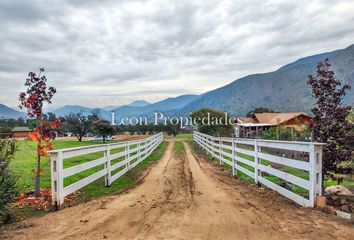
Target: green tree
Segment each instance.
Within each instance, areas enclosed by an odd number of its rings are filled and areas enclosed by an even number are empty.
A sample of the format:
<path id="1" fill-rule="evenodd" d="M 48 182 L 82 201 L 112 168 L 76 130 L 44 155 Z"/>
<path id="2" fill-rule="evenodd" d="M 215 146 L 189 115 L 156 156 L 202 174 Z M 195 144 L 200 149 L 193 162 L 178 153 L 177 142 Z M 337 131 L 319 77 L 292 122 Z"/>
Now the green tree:
<path id="1" fill-rule="evenodd" d="M 104 144 L 105 143 L 108 136 L 111 135 L 115 134 L 115 127 L 111 125 L 112 124 L 108 121 L 103 119 L 99 119 L 93 123 L 94 128 L 94 132 L 102 136 L 102 140 Z"/>
<path id="2" fill-rule="evenodd" d="M 246 115 L 247 117 L 251 117 L 253 114 L 258 113 L 273 113 L 278 111 L 275 111 L 275 110 L 264 107 L 258 107 L 254 109 L 255 110 L 249 111 Z"/>
<path id="3" fill-rule="evenodd" d="M 56 120 L 57 118 L 55 114 L 51 112 L 49 112 L 47 113 L 48 119 L 48 121 L 52 122 Z"/>
<path id="4" fill-rule="evenodd" d="M 15 188 L 16 181 L 11 172 L 9 168 L 10 161 L 12 160 L 14 152 L 16 151 L 16 145 L 14 141 L 0 140 L 0 222 L 9 222 L 9 204 L 13 201 L 17 194 L 16 187 Z"/>
<path id="5" fill-rule="evenodd" d="M 230 116 L 225 114 L 225 113 L 217 110 L 204 108 L 192 113 L 191 116 L 193 120 L 197 125 L 198 129 L 198 131 L 209 135 L 216 136 L 230 137 L 233 133 L 233 125 L 231 121 Z"/>
<path id="6" fill-rule="evenodd" d="M 164 126 L 164 131 L 169 135 L 176 136 L 178 133 L 180 129 L 180 124 L 168 124 Z"/>
<path id="7" fill-rule="evenodd" d="M 86 115 L 81 112 L 71 113 L 65 116 L 65 123 L 63 127 L 63 130 L 72 132 L 81 143 L 83 137 L 92 130 L 93 126 L 93 123 L 98 120 L 99 120 L 100 117 L 98 112 L 92 110 L 91 114 L 87 115 Z"/>

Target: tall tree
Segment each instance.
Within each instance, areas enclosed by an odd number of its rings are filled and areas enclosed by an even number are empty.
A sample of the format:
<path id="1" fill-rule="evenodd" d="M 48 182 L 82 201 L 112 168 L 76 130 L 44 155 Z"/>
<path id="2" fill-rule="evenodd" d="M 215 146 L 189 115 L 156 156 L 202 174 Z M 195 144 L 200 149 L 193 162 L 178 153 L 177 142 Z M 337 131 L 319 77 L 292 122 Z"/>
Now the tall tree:
<path id="1" fill-rule="evenodd" d="M 167 133 L 169 135 L 176 136 L 178 133 L 180 129 L 180 124 L 176 124 L 168 123 L 168 124 L 163 126 L 163 131 Z"/>
<path id="2" fill-rule="evenodd" d="M 65 130 L 72 132 L 78 140 L 79 141 L 81 142 L 83 137 L 92 130 L 94 121 L 96 121 L 100 118 L 97 112 L 94 111 L 90 113 L 92 114 L 86 115 L 81 112 L 71 113 L 65 116 L 65 127 L 64 125 Z"/>
<path id="3" fill-rule="evenodd" d="M 49 112 L 47 113 L 48 119 L 48 121 L 52 122 L 56 120 L 57 118 L 55 114 L 56 113 Z"/>
<path id="4" fill-rule="evenodd" d="M 21 92 L 19 99 L 20 103 L 19 108 L 27 108 L 27 115 L 31 118 L 36 119 L 36 127 L 33 131 L 29 136 L 30 139 L 37 142 L 37 169 L 32 171 L 35 173 L 35 195 L 39 197 L 40 189 L 40 176 L 42 171 L 41 164 L 41 157 L 47 156 L 47 151 L 52 149 L 51 140 L 55 138 L 55 129 L 60 128 L 64 119 L 59 119 L 50 124 L 46 121 L 43 121 L 43 103 L 50 103 L 52 98 L 56 92 L 56 89 L 53 87 L 47 87 L 47 78 L 41 74 L 45 71 L 44 68 L 40 68 L 39 74 L 32 72 L 29 73 L 24 85 L 28 88 L 26 92 Z"/>
<path id="5" fill-rule="evenodd" d="M 105 143 L 108 136 L 111 135 L 115 134 L 115 130 L 114 125 L 113 127 L 109 121 L 103 119 L 99 119 L 93 123 L 94 127 L 94 131 L 101 136 L 102 136 L 102 140 L 104 144 Z"/>
<path id="6" fill-rule="evenodd" d="M 312 94 L 315 99 L 315 105 L 312 111 L 314 115 L 314 120 L 310 127 L 313 136 L 313 140 L 322 143 L 326 143 L 323 152 L 323 172 L 324 178 L 334 178 L 333 173 L 337 171 L 339 164 L 343 161 L 347 161 L 351 159 L 352 152 L 349 146 L 353 144 L 353 138 L 350 133 L 354 125 L 347 121 L 347 117 L 351 106 L 344 106 L 341 99 L 346 95 L 346 91 L 350 89 L 349 85 L 343 85 L 335 77 L 328 59 L 319 63 L 317 67 L 317 71 L 315 76 L 311 75 L 308 78 L 308 85 L 310 85 L 312 89 Z"/>

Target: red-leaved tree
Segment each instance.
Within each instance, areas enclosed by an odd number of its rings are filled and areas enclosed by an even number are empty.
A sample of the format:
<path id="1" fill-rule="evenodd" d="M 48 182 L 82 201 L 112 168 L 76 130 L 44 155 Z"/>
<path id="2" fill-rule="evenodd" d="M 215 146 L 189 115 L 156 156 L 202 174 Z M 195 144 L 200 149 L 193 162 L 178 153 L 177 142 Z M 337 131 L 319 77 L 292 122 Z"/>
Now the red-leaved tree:
<path id="1" fill-rule="evenodd" d="M 343 85 L 335 77 L 328 59 L 324 61 L 319 63 L 317 67 L 317 71 L 315 76 L 310 75 L 308 78 L 308 85 L 310 85 L 312 89 L 312 95 L 316 100 L 315 105 L 312 111 L 314 115 L 314 120 L 310 127 L 312 131 L 314 141 L 321 142 L 326 144 L 323 150 L 323 176 L 327 178 L 335 178 L 333 174 L 337 171 L 339 163 L 350 160 L 352 155 L 351 146 L 354 140 L 351 131 L 353 128 L 353 124 L 349 123 L 346 118 L 352 106 L 343 106 L 342 99 L 345 95 L 347 90 L 351 90 L 349 85 Z"/>
<path id="2" fill-rule="evenodd" d="M 39 74 L 31 72 L 28 75 L 28 77 L 25 82 L 25 85 L 27 88 L 26 92 L 21 92 L 19 97 L 20 103 L 19 108 L 27 108 L 27 115 L 31 118 L 37 119 L 37 126 L 29 136 L 30 140 L 36 141 L 37 145 L 37 169 L 33 169 L 35 176 L 35 194 L 37 197 L 40 193 L 40 175 L 43 170 L 41 167 L 41 157 L 47 156 L 47 152 L 52 149 L 51 141 L 55 138 L 56 134 L 55 130 L 60 128 L 62 126 L 64 119 L 62 118 L 57 119 L 50 123 L 47 121 L 43 121 L 43 105 L 45 102 L 50 103 L 52 98 L 56 92 L 56 89 L 52 87 L 47 87 L 47 80 L 45 76 L 40 74 L 44 73 L 44 68 L 40 68 Z"/>

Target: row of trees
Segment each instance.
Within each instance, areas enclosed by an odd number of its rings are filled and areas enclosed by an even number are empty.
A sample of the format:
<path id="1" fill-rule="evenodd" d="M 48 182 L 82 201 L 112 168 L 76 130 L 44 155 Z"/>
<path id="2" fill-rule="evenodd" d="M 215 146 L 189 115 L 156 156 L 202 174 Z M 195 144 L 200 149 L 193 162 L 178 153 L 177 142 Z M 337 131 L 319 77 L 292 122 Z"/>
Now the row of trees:
<path id="1" fill-rule="evenodd" d="M 85 114 L 82 112 L 76 112 L 70 113 L 63 117 L 63 124 L 60 129 L 56 129 L 60 136 L 70 132 L 80 141 L 82 141 L 83 137 L 91 133 L 102 136 L 104 142 L 108 135 L 109 136 L 115 134 L 137 134 L 141 135 L 148 134 L 152 134 L 158 132 L 165 132 L 170 135 L 175 135 L 181 131 L 182 131 L 179 125 L 171 125 L 173 124 L 164 125 L 161 123 L 156 125 L 151 123 L 146 125 L 120 125 L 112 126 L 110 122 L 101 118 L 100 112 L 94 109 L 91 113 Z M 36 128 L 38 123 L 38 119 L 26 119 L 20 118 L 18 119 L 0 119 L 0 133 L 11 133 L 14 126 L 27 126 L 32 129 Z M 60 119 L 53 113 L 42 114 L 42 120 L 50 124 Z"/>
<path id="2" fill-rule="evenodd" d="M 0 133 L 11 133 L 13 128 L 19 126 L 19 127 L 26 126 L 30 128 L 31 129 L 33 129 L 37 127 L 38 121 L 37 119 L 26 119 L 21 117 L 16 119 L 9 118 L 0 118 Z M 57 117 L 54 113 L 50 112 L 48 113 L 43 113 L 42 118 L 45 121 L 53 122 L 54 121 L 58 118 Z"/>
<path id="3" fill-rule="evenodd" d="M 225 116 L 225 113 L 218 110 L 205 108 L 194 112 L 193 112 L 191 116 L 193 120 L 194 118 L 195 120 L 196 125 L 197 123 L 198 131 L 209 135 L 215 136 L 232 137 L 234 132 L 233 128 L 233 124 L 230 117 L 229 116 Z M 210 123 L 203 122 L 203 119 L 210 119 Z"/>
<path id="4" fill-rule="evenodd" d="M 170 124 L 166 125 L 161 124 L 153 125 L 155 124 L 139 125 L 120 125 L 112 126 L 110 122 L 106 120 L 102 119 L 98 111 L 92 111 L 90 114 L 86 115 L 82 113 L 71 113 L 65 116 L 65 122 L 62 128 L 62 132 L 71 132 L 77 137 L 78 141 L 82 141 L 82 138 L 89 133 L 93 133 L 102 136 L 103 141 L 105 141 L 106 137 L 110 135 L 117 134 L 124 134 L 128 133 L 132 134 L 152 134 L 158 132 L 165 132 L 170 135 L 176 135 L 180 129 L 180 125 L 174 125 Z"/>

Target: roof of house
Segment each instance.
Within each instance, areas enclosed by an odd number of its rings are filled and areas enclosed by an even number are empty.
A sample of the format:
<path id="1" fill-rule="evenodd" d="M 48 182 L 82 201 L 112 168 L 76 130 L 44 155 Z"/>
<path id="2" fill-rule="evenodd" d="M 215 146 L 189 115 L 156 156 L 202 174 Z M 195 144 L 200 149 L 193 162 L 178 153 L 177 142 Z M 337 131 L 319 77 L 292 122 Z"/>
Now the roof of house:
<path id="1" fill-rule="evenodd" d="M 310 118 L 306 113 L 302 112 L 290 112 L 286 113 L 282 112 L 284 113 L 257 113 L 252 116 L 254 117 L 237 118 L 236 122 L 240 125 L 251 124 L 257 125 L 258 124 L 263 124 L 274 125 L 281 124 L 290 120 L 298 117 L 303 116 Z"/>
<path id="2" fill-rule="evenodd" d="M 14 127 L 12 131 L 13 132 L 31 132 L 32 130 L 30 128 L 26 127 Z"/>
<path id="3" fill-rule="evenodd" d="M 300 116 L 304 116 L 309 117 L 306 113 L 302 112 L 291 112 L 287 113 L 256 113 L 255 116 L 258 122 L 262 123 L 279 124 L 286 122 L 294 118 L 296 118 Z"/>
<path id="4" fill-rule="evenodd" d="M 238 118 L 237 121 L 241 123 L 256 123 L 257 121 L 253 118 L 249 117 L 246 117 L 242 118 Z"/>

